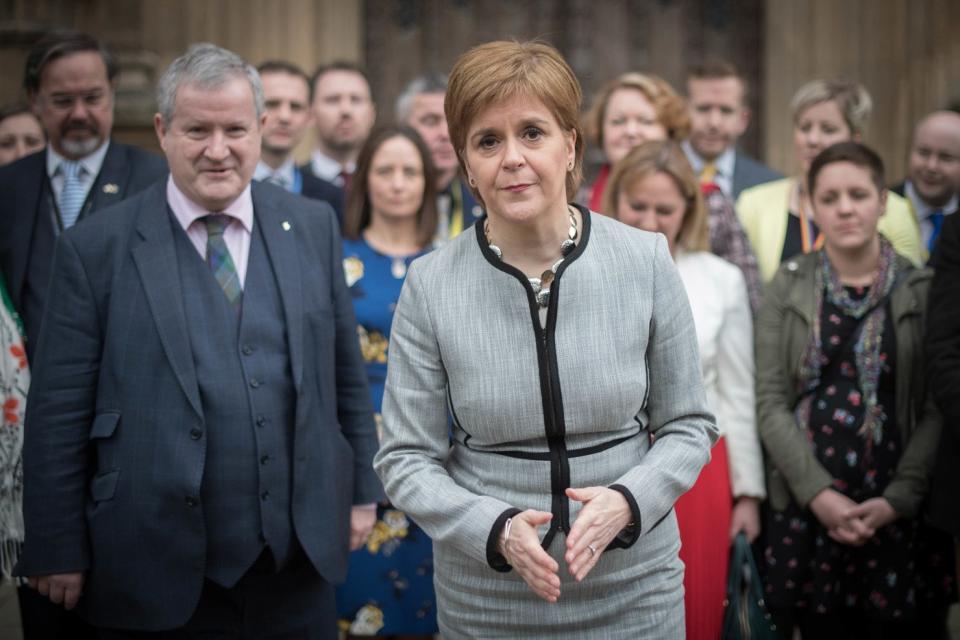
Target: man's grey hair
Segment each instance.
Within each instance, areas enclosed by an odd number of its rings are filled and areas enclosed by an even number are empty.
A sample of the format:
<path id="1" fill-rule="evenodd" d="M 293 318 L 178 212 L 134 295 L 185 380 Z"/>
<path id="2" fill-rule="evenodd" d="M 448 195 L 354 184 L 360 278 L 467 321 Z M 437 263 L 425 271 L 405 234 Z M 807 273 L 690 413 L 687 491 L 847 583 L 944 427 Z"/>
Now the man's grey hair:
<path id="1" fill-rule="evenodd" d="M 408 83 L 397 99 L 395 105 L 395 117 L 397 122 L 405 123 L 410 115 L 414 98 L 421 94 L 445 94 L 448 86 L 448 80 L 444 74 L 436 72 L 430 72 L 416 77 Z"/>
<path id="2" fill-rule="evenodd" d="M 243 77 L 247 79 L 251 86 L 258 121 L 264 110 L 264 92 L 260 77 L 255 68 L 233 52 L 210 43 L 199 43 L 190 46 L 187 52 L 174 60 L 159 80 L 157 90 L 158 109 L 165 124 L 169 124 L 173 118 L 177 91 L 184 85 L 194 85 L 201 89 L 208 90 L 219 88 L 232 78 Z"/>

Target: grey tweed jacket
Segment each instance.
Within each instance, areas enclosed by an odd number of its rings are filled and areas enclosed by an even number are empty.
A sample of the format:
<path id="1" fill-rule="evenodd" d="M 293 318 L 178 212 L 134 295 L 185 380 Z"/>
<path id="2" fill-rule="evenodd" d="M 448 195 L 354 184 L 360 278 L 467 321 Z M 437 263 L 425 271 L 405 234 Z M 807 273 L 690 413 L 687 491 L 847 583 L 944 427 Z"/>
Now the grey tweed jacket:
<path id="1" fill-rule="evenodd" d="M 443 637 L 533 636 L 582 631 L 584 637 L 603 637 L 603 629 L 637 630 L 641 637 L 683 637 L 682 576 L 673 504 L 695 481 L 718 434 L 703 391 L 695 330 L 686 295 L 663 236 L 640 231 L 582 208 L 584 223 L 580 243 L 558 270 L 543 328 L 530 285 L 521 272 L 495 258 L 482 234 L 483 223 L 411 265 L 393 320 L 384 406 L 384 440 L 374 463 L 392 502 L 418 522 L 434 541 L 438 610 Z M 560 559 L 566 536 L 580 506 L 563 495 L 567 487 L 609 486 L 623 493 L 634 512 L 634 533 L 615 539 L 587 580 L 577 585 L 562 568 L 561 607 L 540 606 L 520 581 L 497 551 L 496 539 L 507 517 L 527 508 L 553 512 L 552 522 L 543 535 L 543 547 Z M 447 416 L 454 416 L 451 442 Z M 523 615 L 503 617 L 503 608 Z"/>

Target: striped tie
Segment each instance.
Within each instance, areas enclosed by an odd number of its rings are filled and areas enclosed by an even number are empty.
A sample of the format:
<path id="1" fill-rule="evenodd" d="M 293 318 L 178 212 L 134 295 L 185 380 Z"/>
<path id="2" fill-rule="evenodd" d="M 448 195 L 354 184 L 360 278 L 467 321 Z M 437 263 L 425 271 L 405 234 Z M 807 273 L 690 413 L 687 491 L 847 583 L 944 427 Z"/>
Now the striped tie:
<path id="1" fill-rule="evenodd" d="M 60 164 L 60 170 L 64 180 L 59 203 L 61 219 L 64 229 L 72 227 L 77 221 L 86 195 L 84 187 L 80 179 L 82 168 L 78 161 L 63 160 Z"/>
<path id="2" fill-rule="evenodd" d="M 230 216 L 219 214 L 211 214 L 204 217 L 207 233 L 207 261 L 216 279 L 234 310 L 239 310 L 242 296 L 242 291 L 237 271 L 223 236 L 225 230 L 231 220 Z"/>

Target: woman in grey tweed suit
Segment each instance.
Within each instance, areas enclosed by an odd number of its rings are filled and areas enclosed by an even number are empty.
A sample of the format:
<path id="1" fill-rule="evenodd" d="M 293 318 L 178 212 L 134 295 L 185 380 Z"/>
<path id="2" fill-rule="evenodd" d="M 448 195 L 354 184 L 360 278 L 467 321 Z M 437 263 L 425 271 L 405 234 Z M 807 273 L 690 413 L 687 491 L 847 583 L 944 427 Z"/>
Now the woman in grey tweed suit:
<path id="1" fill-rule="evenodd" d="M 692 316 L 665 239 L 569 205 L 579 183 L 583 142 L 578 121 L 580 88 L 572 71 L 553 48 L 537 43 L 498 42 L 479 46 L 463 56 L 452 71 L 445 106 L 451 137 L 464 170 L 487 215 L 442 249 L 412 263 L 394 316 L 384 406 L 384 441 L 374 464 L 393 503 L 414 518 L 434 540 L 439 625 L 444 638 L 511 637 L 683 638 L 682 566 L 673 503 L 693 484 L 717 435 L 713 417 L 707 412 Z M 453 416 L 453 441 L 448 438 L 448 414 Z"/>

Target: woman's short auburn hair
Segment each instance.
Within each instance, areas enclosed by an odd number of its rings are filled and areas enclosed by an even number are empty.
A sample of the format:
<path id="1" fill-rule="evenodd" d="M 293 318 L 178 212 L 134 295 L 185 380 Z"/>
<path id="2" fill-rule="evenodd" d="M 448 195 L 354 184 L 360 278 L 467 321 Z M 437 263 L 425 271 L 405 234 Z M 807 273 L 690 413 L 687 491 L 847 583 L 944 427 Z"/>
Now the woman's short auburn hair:
<path id="1" fill-rule="evenodd" d="M 556 49 L 543 42 L 494 41 L 474 47 L 459 58 L 450 73 L 444 106 L 451 141 L 457 153 L 461 169 L 466 173 L 465 156 L 468 131 L 474 119 L 483 111 L 490 107 L 517 97 L 523 97 L 538 100 L 546 106 L 562 129 L 575 134 L 575 158 L 573 170 L 567 172 L 565 188 L 568 200 L 573 201 L 582 178 L 583 136 L 579 118 L 582 95 L 580 84 L 572 70 Z M 483 201 L 476 188 L 471 189 L 481 203 Z"/>
<path id="2" fill-rule="evenodd" d="M 610 99 L 614 92 L 621 89 L 638 90 L 651 103 L 657 115 L 658 122 L 664 126 L 670 140 L 683 140 L 689 135 L 691 124 L 686 102 L 667 81 L 656 75 L 636 72 L 627 72 L 607 83 L 596 93 L 591 107 L 585 117 L 587 132 L 592 142 L 602 149 L 603 143 L 603 124 Z"/>
<path id="3" fill-rule="evenodd" d="M 679 143 L 669 140 L 646 142 L 634 148 L 622 159 L 613 166 L 603 196 L 603 210 L 614 218 L 618 217 L 617 204 L 620 193 L 631 188 L 640 181 L 655 174 L 664 173 L 673 179 L 686 202 L 683 220 L 675 244 L 690 252 L 710 251 L 708 220 L 699 182 L 688 160 Z"/>

